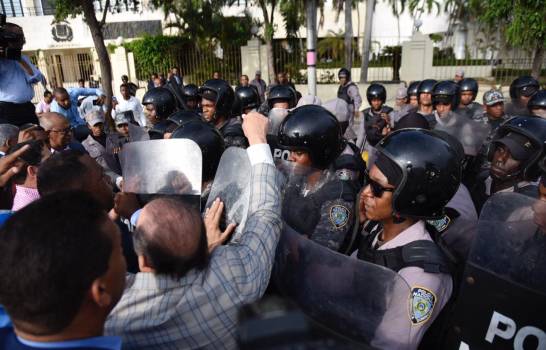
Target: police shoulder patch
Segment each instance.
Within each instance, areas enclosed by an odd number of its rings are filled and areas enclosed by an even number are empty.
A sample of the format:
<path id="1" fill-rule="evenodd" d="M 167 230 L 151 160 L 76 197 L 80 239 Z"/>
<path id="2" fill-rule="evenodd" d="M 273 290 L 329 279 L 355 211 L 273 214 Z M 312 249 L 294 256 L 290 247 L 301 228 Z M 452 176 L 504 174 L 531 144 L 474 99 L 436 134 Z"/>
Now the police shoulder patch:
<path id="1" fill-rule="evenodd" d="M 420 287 L 413 287 L 410 294 L 409 307 L 409 313 L 412 324 L 419 324 L 427 321 L 431 316 L 437 299 L 434 293 L 426 288 Z"/>
<path id="2" fill-rule="evenodd" d="M 334 205 L 330 208 L 330 220 L 336 229 L 342 228 L 343 227 L 348 223 L 349 219 L 350 213 L 349 209 L 342 205 L 336 205 L 338 204 Z"/>
<path id="3" fill-rule="evenodd" d="M 444 215 L 443 217 L 437 220 L 427 220 L 427 223 L 431 225 L 436 229 L 438 233 L 441 233 L 447 229 L 451 221 L 451 220 L 448 215 Z"/>

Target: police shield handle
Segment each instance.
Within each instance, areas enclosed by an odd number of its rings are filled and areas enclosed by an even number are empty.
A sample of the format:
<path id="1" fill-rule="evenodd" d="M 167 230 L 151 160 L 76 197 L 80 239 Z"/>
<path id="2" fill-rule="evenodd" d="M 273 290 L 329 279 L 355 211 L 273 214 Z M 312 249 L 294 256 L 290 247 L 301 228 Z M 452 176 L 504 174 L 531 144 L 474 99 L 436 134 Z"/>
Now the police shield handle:
<path id="1" fill-rule="evenodd" d="M 224 208 L 224 203 L 218 198 L 216 198 L 213 203 L 211 207 L 206 209 L 204 217 L 204 224 L 205 224 L 209 253 L 211 253 L 214 249 L 228 240 L 228 239 L 234 231 L 237 225 L 235 223 L 231 223 L 227 226 L 226 230 L 222 232 L 220 229 L 220 222 Z"/>
<path id="2" fill-rule="evenodd" d="M 243 116 L 243 122 L 242 127 L 245 135 L 249 142 L 250 146 L 258 144 L 267 144 L 266 134 L 267 135 L 269 121 L 268 118 L 257 112 L 251 112 Z"/>

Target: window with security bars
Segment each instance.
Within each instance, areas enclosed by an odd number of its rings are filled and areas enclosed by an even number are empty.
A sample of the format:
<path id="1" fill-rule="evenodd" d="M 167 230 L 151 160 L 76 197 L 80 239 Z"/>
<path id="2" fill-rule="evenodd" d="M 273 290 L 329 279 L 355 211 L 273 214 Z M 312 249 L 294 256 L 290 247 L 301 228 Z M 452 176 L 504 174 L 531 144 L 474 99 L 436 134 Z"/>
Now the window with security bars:
<path id="1" fill-rule="evenodd" d="M 78 53 L 77 56 L 78 67 L 80 75 L 80 78 L 85 79 L 83 80 L 89 81 L 91 77 L 93 74 L 93 66 L 92 62 L 91 57 L 88 53 Z"/>
<path id="2" fill-rule="evenodd" d="M 22 5 L 20 0 L 0 0 L 0 11 L 6 15 L 8 17 L 19 17 L 24 16 L 23 9 Z"/>

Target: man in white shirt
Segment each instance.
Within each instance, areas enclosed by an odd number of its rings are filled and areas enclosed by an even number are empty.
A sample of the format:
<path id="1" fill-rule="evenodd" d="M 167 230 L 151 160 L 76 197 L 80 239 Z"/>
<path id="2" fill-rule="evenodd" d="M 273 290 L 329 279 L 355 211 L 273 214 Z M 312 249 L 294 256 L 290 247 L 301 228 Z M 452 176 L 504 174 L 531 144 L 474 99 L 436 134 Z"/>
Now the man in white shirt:
<path id="1" fill-rule="evenodd" d="M 135 120 L 140 126 L 145 127 L 147 124 L 146 118 L 144 114 L 142 105 L 138 99 L 130 94 L 130 87 L 126 84 L 122 84 L 120 87 L 121 98 L 118 99 L 118 104 L 116 107 L 116 113 L 132 110 Z"/>

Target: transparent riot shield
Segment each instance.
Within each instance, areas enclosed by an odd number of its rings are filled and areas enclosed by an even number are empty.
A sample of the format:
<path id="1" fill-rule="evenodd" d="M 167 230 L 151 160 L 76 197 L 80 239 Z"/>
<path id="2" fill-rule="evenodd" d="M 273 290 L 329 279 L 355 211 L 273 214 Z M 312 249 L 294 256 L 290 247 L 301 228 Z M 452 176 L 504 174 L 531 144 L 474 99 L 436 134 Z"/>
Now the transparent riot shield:
<path id="1" fill-rule="evenodd" d="M 517 193 L 499 193 L 491 197 L 483 207 L 478 224 L 478 230 L 466 266 L 458 297 L 453 321 L 446 344 L 446 349 L 546 349 L 546 230 L 546 201 L 540 201 Z"/>
<path id="2" fill-rule="evenodd" d="M 403 278 L 391 270 L 334 252 L 309 240 L 285 224 L 277 250 L 273 278 L 276 288 L 286 297 L 292 300 L 311 318 L 329 329 L 354 341 L 381 349 L 406 349 L 409 341 L 411 322 L 408 322 L 408 313 L 410 288 Z"/>
<path id="3" fill-rule="evenodd" d="M 153 140 L 129 143 L 124 146 L 120 154 L 124 184 L 124 192 L 136 193 L 150 199 L 150 195 L 154 196 L 161 195 L 176 196 L 182 198 L 187 198 L 199 208 L 199 199 L 201 194 L 202 158 L 200 147 L 194 142 L 187 139 L 173 139 L 171 140 Z"/>
<path id="4" fill-rule="evenodd" d="M 280 159 L 284 160 L 288 160 L 290 151 L 281 148 L 278 143 L 277 136 L 281 123 L 288 114 L 288 110 L 279 108 L 274 108 L 269 111 L 268 117 L 269 119 L 269 127 L 267 135 L 267 141 L 270 147 L 272 155 L 275 160 Z"/>
<path id="5" fill-rule="evenodd" d="M 469 119 L 453 112 L 451 119 L 445 124 L 437 124 L 434 129 L 446 132 L 458 139 L 461 143 L 467 156 L 476 156 L 479 151 L 489 132 L 488 126 Z"/>
<path id="6" fill-rule="evenodd" d="M 247 153 L 244 149 L 233 147 L 229 147 L 223 154 L 205 207 L 209 209 L 213 202 L 216 198 L 220 198 L 224 204 L 224 218 L 221 223 L 221 229 L 224 229 L 230 223 L 236 223 L 237 227 L 231 241 L 236 241 L 244 229 L 249 207 L 251 166 Z"/>

